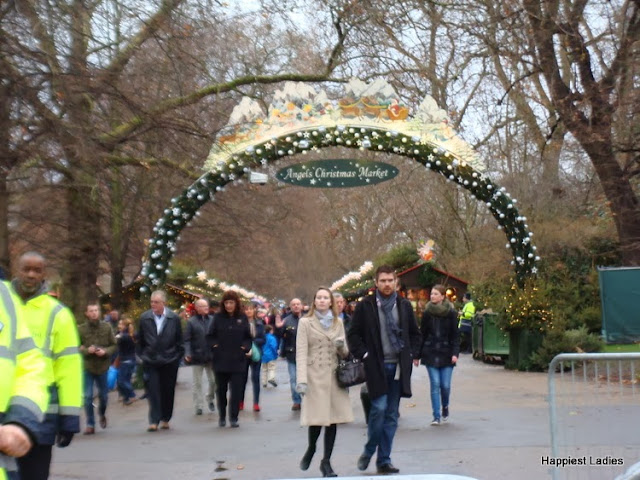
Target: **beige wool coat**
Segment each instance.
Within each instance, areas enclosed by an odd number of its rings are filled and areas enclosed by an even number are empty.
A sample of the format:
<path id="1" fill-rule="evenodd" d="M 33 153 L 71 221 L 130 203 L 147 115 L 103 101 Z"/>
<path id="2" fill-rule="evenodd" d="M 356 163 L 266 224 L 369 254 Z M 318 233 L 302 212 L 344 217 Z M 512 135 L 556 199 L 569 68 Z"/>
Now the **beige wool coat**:
<path id="1" fill-rule="evenodd" d="M 338 385 L 335 371 L 338 363 L 338 353 L 343 357 L 348 354 L 344 327 L 342 321 L 336 317 L 331 327 L 325 330 L 315 316 L 311 317 L 302 317 L 299 322 L 296 341 L 296 361 L 297 383 L 307 383 L 307 391 L 302 400 L 301 419 L 301 426 L 327 426 L 332 424 L 353 422 L 353 415 L 348 390 Z M 345 345 L 339 353 L 334 343 L 338 339 L 343 339 Z"/>

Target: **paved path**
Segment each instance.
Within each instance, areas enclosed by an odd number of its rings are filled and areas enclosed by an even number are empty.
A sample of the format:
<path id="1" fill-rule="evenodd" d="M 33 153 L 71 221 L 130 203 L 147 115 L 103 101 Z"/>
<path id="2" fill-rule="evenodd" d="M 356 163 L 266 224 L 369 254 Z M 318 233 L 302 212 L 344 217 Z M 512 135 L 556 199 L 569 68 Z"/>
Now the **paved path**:
<path id="1" fill-rule="evenodd" d="M 292 412 L 286 363 L 279 359 L 277 371 L 278 387 L 262 391 L 261 412 L 243 411 L 240 416 L 240 429 L 218 428 L 216 414 L 193 415 L 191 403 L 191 372 L 188 367 L 180 369 L 176 398 L 176 406 L 171 431 L 146 432 L 147 405 L 144 401 L 125 407 L 117 403 L 116 394 L 112 392 L 107 413 L 109 424 L 106 430 L 99 429 L 94 436 L 77 435 L 69 449 L 55 449 L 51 480 L 91 479 L 146 480 L 170 479 L 191 480 L 313 478 L 320 475 L 318 466 L 322 442 L 309 470 L 305 472 L 299 470 L 298 463 L 306 447 L 306 428 L 300 427 L 298 412 Z M 510 372 L 501 367 L 477 362 L 465 355 L 453 375 L 450 423 L 437 427 L 428 426 L 431 416 L 428 395 L 428 378 L 424 366 L 413 370 L 413 399 L 402 399 L 400 423 L 393 448 L 392 461 L 404 474 L 437 473 L 464 475 L 480 479 L 503 479 L 536 480 L 549 477 L 547 467 L 541 467 L 541 455 L 549 455 L 549 424 L 546 397 L 546 374 Z M 359 472 L 355 465 L 366 439 L 366 428 L 359 398 L 359 386 L 351 394 L 356 421 L 339 427 L 332 465 L 341 476 L 365 477 L 375 473 L 374 460 L 367 472 Z M 251 387 L 247 387 L 247 400 L 252 400 Z"/>

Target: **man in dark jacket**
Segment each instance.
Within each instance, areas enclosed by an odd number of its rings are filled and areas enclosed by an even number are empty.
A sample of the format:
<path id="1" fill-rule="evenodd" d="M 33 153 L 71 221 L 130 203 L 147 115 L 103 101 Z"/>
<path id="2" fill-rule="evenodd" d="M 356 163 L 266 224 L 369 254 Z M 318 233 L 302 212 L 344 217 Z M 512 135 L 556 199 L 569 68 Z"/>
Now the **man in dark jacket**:
<path id="1" fill-rule="evenodd" d="M 345 312 L 345 310 L 347 303 L 343 295 L 339 292 L 333 292 L 333 296 L 337 306 L 339 319 L 340 318 L 343 322 L 345 332 L 348 332 L 351 324 L 351 316 Z"/>
<path id="2" fill-rule="evenodd" d="M 174 403 L 175 387 L 179 365 L 184 353 L 184 347 L 180 320 L 177 314 L 165 307 L 166 301 L 166 292 L 158 290 L 151 294 L 151 309 L 144 312 L 139 319 L 138 344 L 138 354 L 142 360 L 144 369 L 147 376 L 147 398 L 149 402 L 149 424 L 148 431 L 155 432 L 158 428 L 169 429 L 169 422 L 172 416 Z"/>
<path id="3" fill-rule="evenodd" d="M 290 381 L 291 394 L 293 403 L 291 410 L 296 411 L 301 409 L 301 396 L 296 390 L 296 345 L 297 331 L 299 320 L 302 314 L 303 305 L 300 299 L 295 298 L 290 301 L 291 313 L 283 319 L 281 356 L 286 358 L 287 362 Z"/>
<path id="4" fill-rule="evenodd" d="M 202 376 L 204 371 L 206 375 L 208 383 L 208 388 L 206 398 L 209 410 L 211 412 L 215 411 L 214 402 L 216 383 L 211 364 L 211 357 L 206 335 L 213 317 L 209 313 L 209 303 L 204 299 L 198 299 L 194 305 L 197 314 L 189 319 L 186 327 L 184 347 L 185 347 L 185 359 L 186 363 L 192 366 L 192 376 L 193 402 L 196 415 L 202 415 L 203 409 Z"/>
<path id="5" fill-rule="evenodd" d="M 411 397 L 411 385 L 412 359 L 418 357 L 420 346 L 420 334 L 410 302 L 397 295 L 396 290 L 397 279 L 394 269 L 386 264 L 376 270 L 376 294 L 365 297 L 356 307 L 347 336 L 350 351 L 355 357 L 364 361 L 367 381 L 366 382 L 371 402 L 368 424 L 368 440 L 357 463 L 359 470 L 366 470 L 377 448 L 377 472 L 385 474 L 396 473 L 400 471 L 392 465 L 390 456 L 392 443 L 397 427 L 399 403 L 401 397 Z"/>
<path id="6" fill-rule="evenodd" d="M 87 425 L 83 434 L 95 434 L 95 415 L 93 403 L 94 391 L 94 382 L 97 386 L 99 401 L 99 420 L 101 428 L 106 428 L 107 424 L 106 413 L 108 394 L 107 374 L 111 363 L 111 359 L 116 351 L 116 341 L 112 330 L 109 324 L 100 321 L 100 313 L 98 304 L 89 304 L 85 310 L 86 322 L 78 328 L 80 339 L 80 351 L 84 358 L 84 403 Z"/>

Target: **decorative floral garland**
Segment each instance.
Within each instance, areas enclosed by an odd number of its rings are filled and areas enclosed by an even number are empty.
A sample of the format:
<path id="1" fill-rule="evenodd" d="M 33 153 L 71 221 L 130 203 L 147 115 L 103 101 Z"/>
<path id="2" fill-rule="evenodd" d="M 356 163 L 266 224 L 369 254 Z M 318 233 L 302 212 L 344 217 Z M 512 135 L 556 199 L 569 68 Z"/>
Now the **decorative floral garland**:
<path id="1" fill-rule="evenodd" d="M 373 269 L 373 263 L 369 261 L 365 261 L 358 271 L 352 271 L 346 274 L 338 280 L 331 284 L 330 289 L 331 291 L 339 290 L 343 286 L 349 282 L 355 280 L 359 280 Z"/>
<path id="2" fill-rule="evenodd" d="M 268 300 L 264 297 L 259 295 L 252 291 L 246 289 L 235 284 L 231 284 L 209 277 L 206 271 L 203 270 L 196 273 L 196 279 L 205 284 L 208 288 L 212 289 L 216 287 L 223 291 L 232 290 L 236 291 L 239 295 L 245 299 L 250 300 L 256 299 L 263 303 Z M 193 285 L 185 285 L 186 288 L 193 288 Z"/>
<path id="3" fill-rule="evenodd" d="M 165 283 L 181 230 L 200 214 L 199 209 L 232 182 L 242 183 L 242 178 L 253 170 L 262 168 L 285 157 L 308 153 L 322 148 L 335 146 L 391 153 L 414 160 L 458 187 L 467 190 L 473 198 L 485 204 L 498 223 L 498 229 L 503 230 L 508 240 L 506 248 L 511 249 L 517 284 L 523 285 L 526 278 L 537 273 L 536 264 L 540 259 L 533 244 L 526 218 L 518 213 L 515 199 L 503 187 L 499 187 L 482 172 L 482 163 L 475 152 L 452 131 L 431 97 L 424 99 L 415 118 L 405 121 L 386 121 L 361 117 L 348 118 L 335 112 L 308 119 L 306 123 L 275 123 L 263 126 L 260 122 L 244 127 L 248 131 L 256 126 L 258 135 L 233 128 L 229 136 L 237 139 L 226 143 L 221 140 L 214 145 L 206 163 L 207 172 L 175 198 L 153 228 L 154 236 L 148 241 L 148 255 L 143 265 L 142 274 L 146 279 L 142 293 Z"/>
<path id="4" fill-rule="evenodd" d="M 423 262 L 428 262 L 432 260 L 434 252 L 433 253 L 433 248 L 435 244 L 434 240 L 429 239 L 429 240 L 420 242 L 420 246 L 418 247 L 417 252 Z"/>

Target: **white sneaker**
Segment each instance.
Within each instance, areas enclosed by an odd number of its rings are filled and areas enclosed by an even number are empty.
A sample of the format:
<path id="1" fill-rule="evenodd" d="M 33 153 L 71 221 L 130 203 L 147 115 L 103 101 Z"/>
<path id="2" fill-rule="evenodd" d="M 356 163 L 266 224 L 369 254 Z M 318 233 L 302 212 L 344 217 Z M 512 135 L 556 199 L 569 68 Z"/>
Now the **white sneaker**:
<path id="1" fill-rule="evenodd" d="M 440 419 L 434 418 L 431 423 L 430 425 L 433 426 L 439 426 L 441 423 Z"/>

